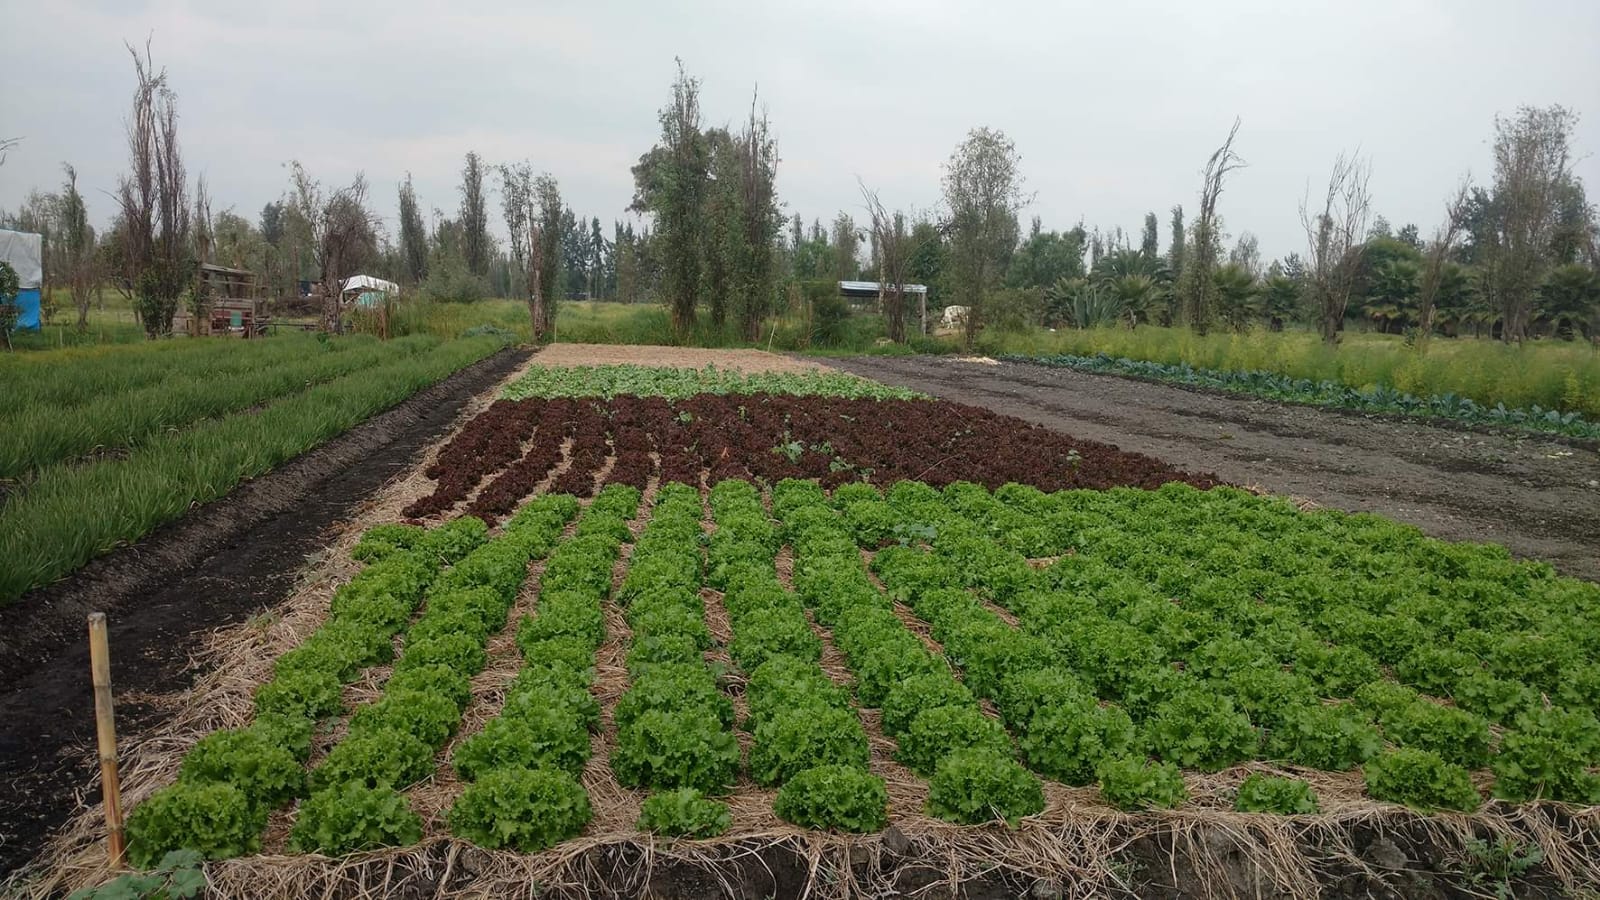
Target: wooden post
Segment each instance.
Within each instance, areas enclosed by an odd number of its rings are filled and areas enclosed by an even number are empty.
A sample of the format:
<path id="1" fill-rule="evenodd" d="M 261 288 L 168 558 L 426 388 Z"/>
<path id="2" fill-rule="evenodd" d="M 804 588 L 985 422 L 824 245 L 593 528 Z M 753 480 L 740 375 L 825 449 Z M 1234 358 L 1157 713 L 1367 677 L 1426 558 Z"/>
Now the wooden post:
<path id="1" fill-rule="evenodd" d="M 125 850 L 110 674 L 110 665 L 106 615 L 96 611 L 88 616 L 92 677 L 94 693 L 97 739 L 108 840 L 108 857 L 113 868 L 123 867 Z"/>

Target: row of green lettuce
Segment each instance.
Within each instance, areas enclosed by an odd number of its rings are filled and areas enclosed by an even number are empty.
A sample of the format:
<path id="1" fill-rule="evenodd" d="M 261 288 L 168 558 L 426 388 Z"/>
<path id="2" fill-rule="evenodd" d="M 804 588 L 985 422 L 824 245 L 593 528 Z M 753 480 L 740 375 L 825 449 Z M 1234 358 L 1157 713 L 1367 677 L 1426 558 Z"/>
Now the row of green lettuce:
<path id="1" fill-rule="evenodd" d="M 92 559 L 183 515 L 195 505 L 220 498 L 243 480 L 257 476 L 330 439 L 504 346 L 497 338 L 451 340 L 425 348 L 406 343 L 405 351 L 255 408 L 144 436 L 130 453 L 80 463 L 67 459 L 38 468 L 28 480 L 9 486 L 0 509 L 0 605 L 12 603 L 29 590 L 66 575 Z"/>
<path id="2" fill-rule="evenodd" d="M 1584 439 L 1600 439 L 1600 424 L 1575 413 L 1537 407 L 1508 408 L 1501 404 L 1487 406 L 1451 392 L 1420 397 L 1383 385 L 1359 388 L 1335 381 L 1300 379 L 1265 370 L 1237 371 L 1197 368 L 1184 363 L 1172 364 L 1098 354 L 1091 356 L 1060 354 L 1041 356 L 1002 355 L 1003 360 L 1148 379 L 1168 383 L 1222 390 L 1275 400 L 1333 408 L 1449 420 L 1470 424 L 1522 429 Z"/>
<path id="3" fill-rule="evenodd" d="M 804 396 L 833 396 L 854 399 L 920 399 L 923 395 L 848 374 L 820 369 L 797 372 L 765 372 L 751 373 L 709 365 L 701 369 L 617 364 L 573 367 L 535 365 L 504 389 L 503 396 L 508 399 L 573 397 L 658 396 L 677 401 L 700 394 L 737 395 L 764 393 Z"/>

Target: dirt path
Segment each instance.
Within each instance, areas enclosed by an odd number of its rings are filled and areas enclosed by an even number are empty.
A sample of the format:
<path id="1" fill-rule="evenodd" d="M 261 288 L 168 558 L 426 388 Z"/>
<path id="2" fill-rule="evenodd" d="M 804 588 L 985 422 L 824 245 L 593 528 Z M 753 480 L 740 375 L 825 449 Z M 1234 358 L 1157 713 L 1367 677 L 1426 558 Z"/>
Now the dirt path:
<path id="1" fill-rule="evenodd" d="M 108 611 L 119 742 L 125 746 L 170 714 L 170 698 L 193 684 L 189 660 L 212 629 L 243 621 L 288 596 L 308 557 L 329 544 L 331 530 L 354 515 L 365 500 L 387 482 L 412 469 L 419 454 L 454 427 L 461 412 L 528 359 L 528 352 L 506 350 L 463 370 L 270 473 L 254 479 L 132 545 L 95 560 L 79 572 L 0 611 L 0 878 L 35 855 L 45 837 L 79 807 L 78 791 L 92 779 L 94 729 L 83 615 L 89 608 Z M 97 789 L 82 802 L 98 802 Z"/>
<path id="2" fill-rule="evenodd" d="M 1115 444 L 1190 470 L 1212 472 L 1224 480 L 1351 511 L 1374 512 L 1415 525 L 1442 539 L 1499 542 L 1520 555 L 1548 560 L 1564 573 L 1600 581 L 1600 454 L 1538 438 L 1453 429 L 1188 389 L 1116 377 L 1022 364 L 985 365 L 935 357 L 863 357 L 829 360 L 837 368 L 943 398 L 987 407 L 1084 438 Z"/>

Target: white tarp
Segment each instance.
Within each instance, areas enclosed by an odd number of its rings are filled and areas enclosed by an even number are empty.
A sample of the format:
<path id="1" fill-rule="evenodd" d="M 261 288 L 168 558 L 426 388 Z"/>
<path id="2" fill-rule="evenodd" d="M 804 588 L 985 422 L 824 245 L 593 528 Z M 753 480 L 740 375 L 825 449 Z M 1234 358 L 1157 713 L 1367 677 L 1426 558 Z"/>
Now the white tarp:
<path id="1" fill-rule="evenodd" d="M 358 275 L 347 279 L 343 282 L 341 290 L 346 293 L 354 291 L 372 291 L 383 292 L 393 295 L 399 295 L 400 287 L 396 283 L 365 275 Z"/>
<path id="2" fill-rule="evenodd" d="M 9 263 L 17 272 L 20 282 L 19 287 L 25 290 L 41 287 L 42 271 L 42 235 L 0 229 L 0 260 Z"/>

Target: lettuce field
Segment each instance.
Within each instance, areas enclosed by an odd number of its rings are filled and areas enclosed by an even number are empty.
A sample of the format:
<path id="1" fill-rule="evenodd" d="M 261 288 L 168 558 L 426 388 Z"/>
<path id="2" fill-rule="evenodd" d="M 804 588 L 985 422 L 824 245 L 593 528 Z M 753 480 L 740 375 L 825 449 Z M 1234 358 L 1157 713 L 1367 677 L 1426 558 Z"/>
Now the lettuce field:
<path id="1" fill-rule="evenodd" d="M 1201 864 L 1170 837 L 1189 827 L 1219 828 L 1272 892 L 1303 895 L 1356 863 L 1340 841 L 1380 820 L 1439 844 L 1466 884 L 1471 840 L 1526 861 L 1516 875 L 1561 891 L 1594 883 L 1593 810 L 1600 800 L 1600 588 L 1488 545 L 1449 544 L 1376 516 L 1312 510 L 986 411 L 875 388 L 840 376 L 734 376 L 689 370 L 534 370 L 441 446 L 425 472 L 429 485 L 394 521 L 366 529 L 321 616 L 243 697 L 235 725 L 174 743 L 131 791 L 130 863 L 150 869 L 176 850 L 202 853 L 214 889 L 322 893 L 341 885 L 462 897 L 535 881 L 559 895 L 689 892 L 651 879 L 654 853 L 721 880 L 728 895 L 811 885 L 820 894 L 893 894 L 988 877 L 997 890 L 1023 892 L 1072 870 L 1079 885 L 1139 893 L 1162 876 L 1128 874 L 1154 850 Z M 774 871 L 774 847 L 801 857 L 799 874 Z M 756 882 L 739 858 L 767 869 Z"/>

